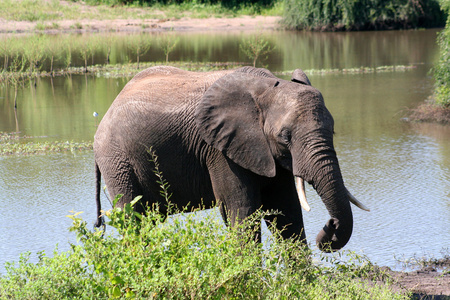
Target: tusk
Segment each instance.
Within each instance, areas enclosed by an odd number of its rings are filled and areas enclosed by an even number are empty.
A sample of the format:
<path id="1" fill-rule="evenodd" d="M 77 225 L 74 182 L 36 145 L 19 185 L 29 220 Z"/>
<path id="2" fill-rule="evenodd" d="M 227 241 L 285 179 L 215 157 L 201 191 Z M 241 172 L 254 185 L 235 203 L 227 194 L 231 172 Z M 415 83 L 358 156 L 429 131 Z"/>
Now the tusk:
<path id="1" fill-rule="evenodd" d="M 359 208 L 366 211 L 370 211 L 371 210 L 359 201 L 347 190 L 348 195 L 349 199 L 349 201 Z"/>
<path id="2" fill-rule="evenodd" d="M 301 206 L 307 211 L 311 211 L 309 210 L 311 209 L 307 201 L 306 197 L 304 180 L 300 177 L 295 177 L 295 179 L 296 187 L 300 202 Z"/>

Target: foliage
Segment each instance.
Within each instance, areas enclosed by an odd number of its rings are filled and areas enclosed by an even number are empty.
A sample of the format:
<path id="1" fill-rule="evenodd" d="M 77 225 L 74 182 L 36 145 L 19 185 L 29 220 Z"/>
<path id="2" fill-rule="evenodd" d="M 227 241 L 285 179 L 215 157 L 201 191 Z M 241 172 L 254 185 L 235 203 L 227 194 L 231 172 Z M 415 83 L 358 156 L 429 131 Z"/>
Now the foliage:
<path id="1" fill-rule="evenodd" d="M 240 50 L 249 58 L 253 60 L 253 67 L 256 67 L 257 59 L 266 59 L 269 53 L 273 51 L 276 48 L 263 36 L 262 32 L 258 32 L 258 33 L 251 36 L 246 39 L 244 39 L 240 45 Z"/>
<path id="2" fill-rule="evenodd" d="M 137 69 L 139 69 L 140 59 L 140 57 L 147 53 L 150 49 L 151 44 L 152 42 L 149 36 L 140 35 L 137 37 L 133 37 L 128 40 L 128 46 L 131 51 L 135 53 L 136 57 L 137 67 Z"/>
<path id="3" fill-rule="evenodd" d="M 164 35 L 160 37 L 159 36 L 158 43 L 159 46 L 163 51 L 165 55 L 166 63 L 166 65 L 169 61 L 169 55 L 174 49 L 179 41 L 179 38 L 171 35 Z"/>
<path id="4" fill-rule="evenodd" d="M 116 228 L 118 233 L 105 236 L 103 231 L 88 231 L 86 222 L 81 219 L 77 213 L 69 216 L 73 221 L 72 228 L 82 245 L 72 245 L 71 250 L 65 253 L 54 252 L 51 259 L 43 253 L 39 253 L 39 262 L 35 264 L 28 262 L 29 254 L 23 255 L 18 264 L 6 264 L 7 273 L 0 280 L 0 297 L 13 299 L 52 298 L 102 299 L 106 298 L 193 299 L 286 299 L 290 298 L 317 299 L 406 299 L 403 295 L 391 293 L 384 285 L 371 286 L 367 282 L 376 272 L 370 263 L 352 254 L 347 254 L 358 261 L 346 262 L 328 257 L 326 265 L 312 263 L 310 250 L 298 241 L 283 241 L 277 233 L 270 238 L 270 248 L 266 251 L 249 236 L 243 236 L 241 228 L 227 229 L 210 210 L 204 219 L 192 214 L 183 213 L 164 222 L 165 217 L 158 212 L 158 207 L 148 211 L 145 216 L 134 212 L 133 205 L 141 199 L 137 198 L 122 209 L 116 208 L 105 213 L 109 218 L 108 225 Z M 264 214 L 258 212 L 250 222 L 260 219 Z"/>
<path id="5" fill-rule="evenodd" d="M 446 24 L 445 29 L 439 33 L 438 39 L 438 43 L 440 48 L 440 55 L 439 60 L 437 64 L 433 69 L 433 76 L 435 80 L 435 87 L 434 94 L 435 104 L 441 107 L 450 109 L 450 14 Z M 448 12 L 450 12 L 450 1 L 442 1 L 442 7 Z"/>
<path id="6" fill-rule="evenodd" d="M 184 4 L 199 5 L 219 5 L 230 8 L 234 8 L 253 5 L 262 6 L 269 6 L 274 4 L 275 0 L 84 0 L 89 4 L 99 4 L 116 5 L 120 4 L 125 5 L 146 5 L 150 6 L 155 5 L 180 5 Z"/>
<path id="7" fill-rule="evenodd" d="M 289 28 L 298 29 L 321 30 L 352 30 L 406 28 L 435 27 L 444 25 L 444 13 L 440 10 L 438 0 L 364 0 L 360 1 L 348 0 L 285 0 L 285 9 L 282 23 Z"/>

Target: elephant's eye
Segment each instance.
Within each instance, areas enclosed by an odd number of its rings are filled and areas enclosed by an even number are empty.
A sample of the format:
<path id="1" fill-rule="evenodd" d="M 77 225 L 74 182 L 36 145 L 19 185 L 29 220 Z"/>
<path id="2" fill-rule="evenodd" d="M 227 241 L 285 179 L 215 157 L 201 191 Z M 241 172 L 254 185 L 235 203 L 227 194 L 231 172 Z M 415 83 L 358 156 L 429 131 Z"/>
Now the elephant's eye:
<path id="1" fill-rule="evenodd" d="M 291 140 L 291 134 L 290 130 L 286 129 L 283 129 L 280 133 L 279 137 L 282 142 L 287 145 L 290 144 Z"/>

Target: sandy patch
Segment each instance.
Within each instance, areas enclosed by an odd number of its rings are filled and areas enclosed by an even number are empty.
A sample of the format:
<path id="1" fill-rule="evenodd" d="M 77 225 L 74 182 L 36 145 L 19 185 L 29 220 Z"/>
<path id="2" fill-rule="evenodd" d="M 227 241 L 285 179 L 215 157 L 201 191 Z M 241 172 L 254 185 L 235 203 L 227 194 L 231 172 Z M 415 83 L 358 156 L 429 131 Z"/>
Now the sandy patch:
<path id="1" fill-rule="evenodd" d="M 128 32 L 170 31 L 237 31 L 260 30 L 274 30 L 281 29 L 279 23 L 280 17 L 268 16 L 243 16 L 234 18 L 214 18 L 196 19 L 192 18 L 170 19 L 126 19 L 104 20 L 90 20 L 86 19 L 76 20 L 63 20 L 42 22 L 38 24 L 37 22 L 19 21 L 9 21 L 0 18 L 0 33 L 13 33 L 36 32 L 54 33 L 61 32 L 103 32 L 107 31 Z"/>

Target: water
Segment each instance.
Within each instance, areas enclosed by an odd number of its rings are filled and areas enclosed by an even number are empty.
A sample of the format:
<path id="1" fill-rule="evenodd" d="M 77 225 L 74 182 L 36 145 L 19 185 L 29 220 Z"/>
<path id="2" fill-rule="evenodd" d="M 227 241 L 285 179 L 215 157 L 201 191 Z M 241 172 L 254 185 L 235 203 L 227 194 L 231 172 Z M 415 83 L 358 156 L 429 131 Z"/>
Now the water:
<path id="1" fill-rule="evenodd" d="M 349 33 L 320 33 L 268 32 L 265 37 L 276 44 L 276 50 L 263 62 L 271 71 L 286 71 L 299 67 L 306 69 L 374 67 L 386 65 L 415 65 L 415 69 L 403 72 L 392 72 L 365 74 L 309 75 L 313 85 L 323 93 L 327 106 L 335 118 L 336 128 L 335 144 L 346 184 L 350 191 L 371 208 L 371 213 L 354 208 L 354 234 L 345 249 L 365 254 L 376 264 L 399 268 L 396 258 L 426 255 L 440 257 L 442 249 L 450 248 L 450 128 L 438 125 L 405 123 L 401 121 L 405 109 L 419 104 L 431 94 L 433 82 L 428 72 L 437 58 L 436 30 L 418 31 L 367 32 Z M 81 215 L 91 224 L 95 218 L 93 152 L 77 154 L 56 154 L 22 157 L 4 157 L 0 158 L 0 254 L 0 264 L 9 261 L 17 261 L 20 253 L 27 251 L 35 253 L 44 249 L 49 255 L 58 243 L 60 250 L 66 250 L 75 239 L 67 230 L 71 223 L 67 216 L 71 210 L 85 212 Z M 74 76 L 39 80 L 36 87 L 26 87 L 19 90 L 18 126 L 23 135 L 34 136 L 33 140 L 92 140 L 98 122 L 114 99 L 129 79 L 100 78 L 91 76 Z M 239 43 L 249 33 L 185 33 L 180 36 L 179 48 L 171 54 L 171 60 L 200 61 L 248 61 L 239 50 Z M 314 191 L 308 186 L 307 193 L 313 211 L 304 214 L 307 237 L 311 243 L 328 218 L 324 205 Z M 13 108 L 13 91 L 2 87 L 0 91 L 0 131 L 11 132 L 17 130 Z M 126 52 L 125 39 L 114 44 L 112 62 L 124 62 L 132 56 Z M 144 59 L 162 60 L 162 53 L 151 51 Z M 95 60 L 100 61 L 105 58 L 98 52 Z M 103 197 L 103 207 L 110 207 L 108 201 Z M 92 116 L 94 110 L 100 114 L 98 120 Z"/>

